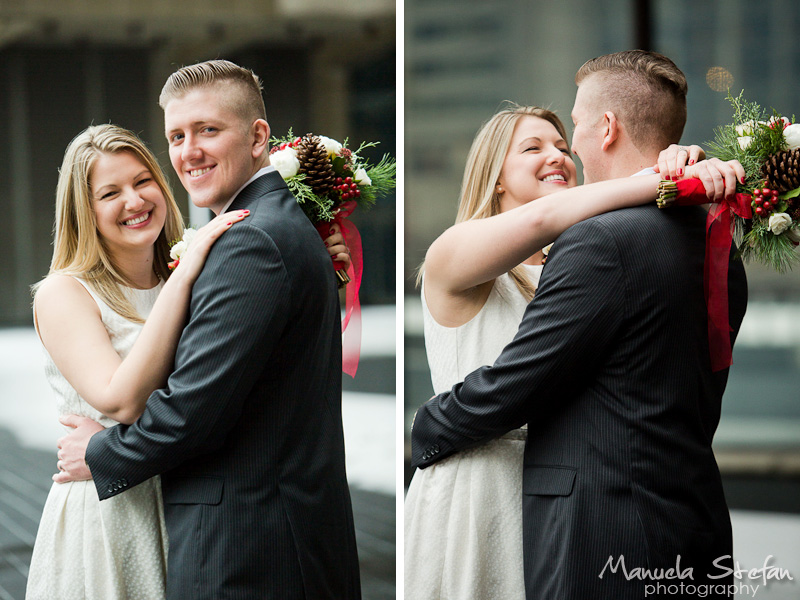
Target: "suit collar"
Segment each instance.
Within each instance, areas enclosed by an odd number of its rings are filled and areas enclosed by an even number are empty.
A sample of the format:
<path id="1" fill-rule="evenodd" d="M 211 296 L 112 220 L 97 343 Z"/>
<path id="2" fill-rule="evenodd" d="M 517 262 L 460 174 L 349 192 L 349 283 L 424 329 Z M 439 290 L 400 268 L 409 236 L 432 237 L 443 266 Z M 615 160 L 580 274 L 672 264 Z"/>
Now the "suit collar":
<path id="1" fill-rule="evenodd" d="M 276 170 L 272 170 L 256 178 L 249 183 L 236 195 L 234 199 L 224 212 L 228 212 L 244 208 L 251 204 L 254 200 L 268 193 L 282 189 L 288 189 L 286 184 L 279 172 Z"/>
<path id="2" fill-rule="evenodd" d="M 271 165 L 266 166 L 261 168 L 253 175 L 234 193 L 229 201 L 225 204 L 220 212 L 220 214 L 227 212 L 229 208 L 240 193 L 247 186 L 256 179 L 263 175 L 267 173 L 275 170 L 275 167 Z"/>

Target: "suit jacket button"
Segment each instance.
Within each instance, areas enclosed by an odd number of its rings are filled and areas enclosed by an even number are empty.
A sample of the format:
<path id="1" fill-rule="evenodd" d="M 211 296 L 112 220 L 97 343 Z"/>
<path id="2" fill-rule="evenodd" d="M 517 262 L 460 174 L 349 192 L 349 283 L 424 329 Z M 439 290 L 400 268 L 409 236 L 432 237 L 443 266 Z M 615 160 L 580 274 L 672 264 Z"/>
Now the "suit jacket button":
<path id="1" fill-rule="evenodd" d="M 122 480 L 121 478 L 121 483 L 122 487 L 126 487 L 128 484 L 127 480 L 124 477 Z"/>
<path id="2" fill-rule="evenodd" d="M 434 445 L 433 448 L 434 455 L 435 454 L 440 452 L 440 449 L 438 445 Z"/>
<path id="3" fill-rule="evenodd" d="M 109 484 L 107 488 L 107 492 L 110 494 L 111 493 L 113 493 L 114 489 L 112 484 Z"/>

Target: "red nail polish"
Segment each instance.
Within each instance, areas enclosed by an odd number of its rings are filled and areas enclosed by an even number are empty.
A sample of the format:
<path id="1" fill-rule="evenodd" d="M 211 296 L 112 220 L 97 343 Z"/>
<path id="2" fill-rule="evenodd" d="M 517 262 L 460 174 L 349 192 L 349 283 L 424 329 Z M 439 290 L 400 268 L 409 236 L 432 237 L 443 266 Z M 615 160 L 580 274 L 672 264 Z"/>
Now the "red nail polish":
<path id="1" fill-rule="evenodd" d="M 683 173 L 682 169 L 678 169 L 677 171 L 677 175 L 682 177 Z"/>
<path id="2" fill-rule="evenodd" d="M 690 165 L 696 164 L 695 163 L 695 159 L 690 159 L 689 164 Z"/>
<path id="3" fill-rule="evenodd" d="M 232 225 L 232 222 L 228 222 L 227 225 L 230 226 Z"/>
<path id="4" fill-rule="evenodd" d="M 741 183 L 744 184 L 745 182 L 745 178 L 743 175 L 740 179 Z"/>

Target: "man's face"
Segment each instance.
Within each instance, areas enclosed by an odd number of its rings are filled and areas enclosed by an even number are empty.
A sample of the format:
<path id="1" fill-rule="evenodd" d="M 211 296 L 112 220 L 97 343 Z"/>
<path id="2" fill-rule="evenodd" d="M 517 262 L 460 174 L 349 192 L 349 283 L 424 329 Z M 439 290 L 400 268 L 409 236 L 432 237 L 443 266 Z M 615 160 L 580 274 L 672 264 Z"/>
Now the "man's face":
<path id="1" fill-rule="evenodd" d="M 606 179 L 605 156 L 602 150 L 603 132 L 603 114 L 597 102 L 597 87 L 600 83 L 595 76 L 590 76 L 578 86 L 574 106 L 571 114 L 574 126 L 572 138 L 572 152 L 581 159 L 583 167 L 584 183 L 591 183 Z"/>
<path id="2" fill-rule="evenodd" d="M 170 160 L 181 182 L 196 206 L 208 208 L 218 214 L 235 193 L 256 171 L 256 157 L 254 150 L 252 128 L 220 101 L 221 90 L 217 87 L 196 88 L 182 97 L 171 100 L 165 107 L 165 131 L 169 146 Z"/>

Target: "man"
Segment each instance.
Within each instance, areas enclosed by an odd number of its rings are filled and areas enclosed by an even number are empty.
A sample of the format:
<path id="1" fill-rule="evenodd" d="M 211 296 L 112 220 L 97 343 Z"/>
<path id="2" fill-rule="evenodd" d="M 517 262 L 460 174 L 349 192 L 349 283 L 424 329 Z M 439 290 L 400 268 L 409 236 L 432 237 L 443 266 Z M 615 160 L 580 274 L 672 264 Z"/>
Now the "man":
<path id="1" fill-rule="evenodd" d="M 707 311 L 704 297 L 705 211 L 697 207 L 661 210 L 652 205 L 607 213 L 571 227 L 553 245 L 536 296 L 528 307 L 515 339 L 506 347 L 493 366 L 480 368 L 451 390 L 432 399 L 418 411 L 412 431 L 412 465 L 421 468 L 528 423 L 523 475 L 523 545 L 527 598 L 539 600 L 636 599 L 644 597 L 646 584 L 657 584 L 658 569 L 672 569 L 674 583 L 719 585 L 733 582 L 727 571 L 732 551 L 730 523 L 719 472 L 711 448 L 729 370 L 712 371 L 707 333 Z M 578 90 L 572 115 L 575 126 L 572 149 L 582 159 L 586 182 L 631 175 L 656 164 L 659 150 L 679 140 L 684 126 L 686 82 L 681 72 L 666 56 L 631 50 L 586 62 L 577 75 Z M 746 282 L 741 262 L 731 257 L 729 283 L 731 338 L 735 338 L 746 307 Z M 734 187 L 733 170 L 722 165 L 720 172 L 702 167 L 707 190 Z"/>
<path id="2" fill-rule="evenodd" d="M 217 600 L 224 598 L 325 599 L 358 599 L 360 588 L 351 503 L 346 479 L 341 412 L 341 363 L 340 308 L 330 258 L 317 233 L 298 206 L 278 172 L 269 164 L 268 143 L 270 134 L 258 79 L 252 72 L 226 61 L 216 60 L 182 68 L 170 77 L 160 95 L 171 162 L 194 203 L 218 213 L 248 208 L 251 216 L 216 243 L 192 292 L 189 321 L 181 337 L 168 387 L 153 393 L 141 418 L 132 427 L 119 426 L 104 430 L 86 421 L 61 442 L 62 454 L 71 478 L 93 477 L 101 501 L 160 473 L 170 544 L 166 597 Z M 90 474 L 79 470 L 84 448 Z"/>

